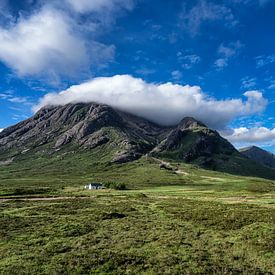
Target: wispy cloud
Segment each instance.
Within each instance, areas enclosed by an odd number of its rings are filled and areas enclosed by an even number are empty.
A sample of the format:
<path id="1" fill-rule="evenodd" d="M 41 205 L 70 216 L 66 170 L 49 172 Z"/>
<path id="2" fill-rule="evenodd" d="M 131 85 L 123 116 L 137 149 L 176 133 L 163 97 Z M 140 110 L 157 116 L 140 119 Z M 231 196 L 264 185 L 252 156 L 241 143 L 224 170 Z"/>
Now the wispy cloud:
<path id="1" fill-rule="evenodd" d="M 255 78 L 247 77 L 245 77 L 241 79 L 241 88 L 246 89 L 253 89 L 255 88 L 257 83 L 257 79 Z"/>
<path id="2" fill-rule="evenodd" d="M 144 76 L 150 75 L 155 73 L 156 71 L 155 69 L 145 68 L 140 68 L 142 69 L 138 69 L 137 68 L 136 73 Z"/>
<path id="3" fill-rule="evenodd" d="M 245 46 L 239 41 L 235 41 L 237 42 L 232 42 L 226 45 L 225 44 L 221 44 L 218 49 L 218 54 L 219 58 L 216 60 L 214 64 L 215 66 L 218 70 L 222 70 L 223 68 L 228 66 L 230 59 L 237 56 L 240 53 L 241 49 Z"/>
<path id="4" fill-rule="evenodd" d="M 255 58 L 256 62 L 256 68 L 260 68 L 267 65 L 275 62 L 275 54 L 271 54 L 273 55 L 264 55 L 258 56 Z"/>
<path id="5" fill-rule="evenodd" d="M 223 21 L 225 26 L 230 27 L 234 26 L 238 23 L 233 14 L 230 8 L 223 5 L 204 0 L 199 0 L 196 5 L 189 10 L 186 9 L 186 6 L 184 6 L 184 9 L 180 15 L 181 25 L 187 30 L 188 30 L 191 35 L 194 36 L 198 34 L 203 23 L 211 21 Z"/>
<path id="6" fill-rule="evenodd" d="M 240 41 L 236 41 L 236 42 L 229 43 L 228 45 L 221 44 L 218 49 L 218 53 L 226 58 L 229 58 L 235 56 L 243 46 L 243 45 Z"/>
<path id="7" fill-rule="evenodd" d="M 271 79 L 269 83 L 268 89 L 273 90 L 275 90 L 275 79 Z"/>
<path id="8" fill-rule="evenodd" d="M 18 104 L 28 106 L 32 106 L 33 104 L 33 103 L 29 97 L 26 97 L 16 96 L 13 91 L 9 91 L 1 93 L 0 94 L 0 100 L 4 100 L 9 102 Z"/>
<path id="9" fill-rule="evenodd" d="M 187 69 L 191 69 L 194 65 L 199 63 L 201 60 L 201 59 L 198 55 L 194 54 L 189 54 L 185 55 L 184 53 L 180 52 L 178 52 L 177 55 L 178 62 L 181 63 L 182 68 Z"/>
<path id="10" fill-rule="evenodd" d="M 109 14 L 122 9 L 129 10 L 133 9 L 134 5 L 134 1 L 132 0 L 92 0 L 94 1 L 88 0 L 65 0 L 71 7 L 74 11 L 84 14 L 94 12 L 102 14 L 102 13 Z"/>
<path id="11" fill-rule="evenodd" d="M 183 76 L 182 72 L 178 70 L 175 70 L 171 72 L 171 76 L 173 80 L 179 81 L 182 77 Z"/>
<path id="12" fill-rule="evenodd" d="M 0 93 L 0 99 L 5 100 L 7 100 L 11 98 L 13 93 L 12 91 L 8 91 Z"/>
<path id="13" fill-rule="evenodd" d="M 216 68 L 220 70 L 223 69 L 223 68 L 228 66 L 228 60 L 225 58 L 218 58 L 215 62 L 214 64 Z"/>
<path id="14" fill-rule="evenodd" d="M 255 5 L 262 8 L 263 7 L 265 7 L 268 3 L 272 3 L 274 1 L 272 0 L 228 0 L 232 3 L 234 4 L 238 4 L 251 5 L 249 6 L 254 5 L 255 7 Z"/>

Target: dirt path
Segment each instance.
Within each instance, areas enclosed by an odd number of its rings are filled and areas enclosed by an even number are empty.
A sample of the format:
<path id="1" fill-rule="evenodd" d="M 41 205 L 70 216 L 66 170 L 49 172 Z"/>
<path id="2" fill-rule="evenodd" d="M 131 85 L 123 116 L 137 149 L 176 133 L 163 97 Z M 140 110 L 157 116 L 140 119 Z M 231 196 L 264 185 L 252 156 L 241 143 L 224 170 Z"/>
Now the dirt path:
<path id="1" fill-rule="evenodd" d="M 215 180 L 220 181 L 224 181 L 225 179 L 217 177 L 205 176 L 201 176 L 202 178 Z"/>
<path id="2" fill-rule="evenodd" d="M 166 162 L 160 159 L 153 157 L 151 157 L 152 159 L 160 163 L 161 164 L 163 164 L 167 166 L 168 167 L 169 167 L 173 168 L 169 162 Z M 175 170 L 175 173 L 184 175 L 188 175 L 190 174 L 186 172 L 181 170 Z"/>
<path id="3" fill-rule="evenodd" d="M 177 171 L 174 172 L 178 174 L 188 175 L 190 174 L 181 170 L 177 170 Z"/>
<path id="4" fill-rule="evenodd" d="M 161 163 L 166 165 L 169 166 L 170 166 L 170 163 L 168 162 L 166 162 L 160 159 L 153 157 L 151 157 L 152 159 L 160 163 L 161 165 Z"/>
<path id="5" fill-rule="evenodd" d="M 58 197 L 20 197 L 4 198 L 0 198 L 0 202 L 12 201 L 16 200 L 25 201 L 51 201 L 58 200 L 75 199 L 84 199 L 91 198 L 90 196 L 88 197 L 73 197 L 63 196 L 65 197 L 60 196 Z"/>

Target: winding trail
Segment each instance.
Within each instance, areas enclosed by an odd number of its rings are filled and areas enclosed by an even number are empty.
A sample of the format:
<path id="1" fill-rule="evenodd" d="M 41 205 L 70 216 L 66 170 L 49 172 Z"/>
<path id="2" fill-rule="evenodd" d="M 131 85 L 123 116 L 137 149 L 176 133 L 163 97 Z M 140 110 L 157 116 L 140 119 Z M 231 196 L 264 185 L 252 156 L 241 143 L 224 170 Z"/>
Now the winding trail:
<path id="1" fill-rule="evenodd" d="M 173 168 L 169 162 L 166 162 L 160 159 L 153 157 L 151 157 L 152 159 L 160 163 L 161 164 L 163 164 L 167 166 L 168 167 L 169 167 Z M 188 175 L 190 174 L 186 172 L 181 170 L 175 170 L 175 173 L 184 175 Z"/>

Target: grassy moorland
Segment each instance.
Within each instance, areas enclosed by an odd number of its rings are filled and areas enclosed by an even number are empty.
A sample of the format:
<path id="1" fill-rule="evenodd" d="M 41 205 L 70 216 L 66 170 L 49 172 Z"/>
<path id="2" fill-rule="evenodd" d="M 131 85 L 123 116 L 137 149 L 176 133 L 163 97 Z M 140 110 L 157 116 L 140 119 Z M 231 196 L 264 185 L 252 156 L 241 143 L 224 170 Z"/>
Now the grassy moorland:
<path id="1" fill-rule="evenodd" d="M 186 164 L 171 163 L 172 171 L 160 170 L 158 160 L 146 157 L 138 161 L 124 165 L 112 165 L 94 160 L 87 162 L 88 156 L 84 154 L 61 159 L 57 161 L 52 158 L 15 163 L 0 168 L 0 274 L 128 274 L 146 273 L 150 274 L 275 274 L 275 229 L 274 225 L 275 211 L 275 187 L 274 182 L 257 178 L 241 177 L 198 169 Z M 129 189 L 124 191 L 106 190 L 91 191 L 83 189 L 83 185 L 90 181 L 115 182 L 125 183 Z"/>

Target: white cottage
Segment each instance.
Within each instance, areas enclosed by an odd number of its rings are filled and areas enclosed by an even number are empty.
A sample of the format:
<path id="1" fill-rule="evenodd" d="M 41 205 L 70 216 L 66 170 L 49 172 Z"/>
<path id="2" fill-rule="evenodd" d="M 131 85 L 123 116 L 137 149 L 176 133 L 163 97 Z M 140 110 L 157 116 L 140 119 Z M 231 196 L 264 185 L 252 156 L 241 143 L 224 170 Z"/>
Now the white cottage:
<path id="1" fill-rule="evenodd" d="M 103 185 L 100 183 L 90 183 L 87 185 L 85 185 L 85 189 L 94 190 L 103 189 Z"/>

